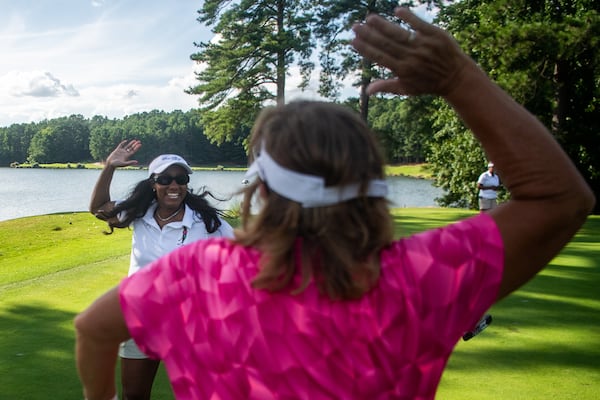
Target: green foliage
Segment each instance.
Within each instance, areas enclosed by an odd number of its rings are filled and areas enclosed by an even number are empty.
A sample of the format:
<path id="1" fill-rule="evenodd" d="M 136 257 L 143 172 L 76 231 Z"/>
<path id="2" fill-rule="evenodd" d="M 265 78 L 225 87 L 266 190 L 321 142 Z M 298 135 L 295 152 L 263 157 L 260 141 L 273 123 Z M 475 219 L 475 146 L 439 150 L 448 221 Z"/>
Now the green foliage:
<path id="1" fill-rule="evenodd" d="M 326 0 L 313 3 L 316 10 L 316 15 L 314 33 L 321 47 L 319 55 L 321 70 L 319 77 L 319 93 L 324 97 L 338 100 L 343 80 L 349 76 L 357 76 L 352 85 L 358 88 L 359 96 L 360 113 L 366 120 L 371 111 L 370 106 L 371 99 L 366 93 L 367 86 L 374 80 L 389 77 L 389 72 L 373 63 L 369 60 L 362 57 L 349 46 L 349 40 L 352 36 L 351 29 L 354 24 L 364 20 L 369 13 L 376 13 L 392 20 L 397 20 L 392 11 L 401 3 L 406 6 L 425 5 L 430 9 L 444 2 L 431 0 L 402 2 L 387 0 L 371 0 L 363 1 L 339 0 Z"/>
<path id="2" fill-rule="evenodd" d="M 198 20 L 213 26 L 216 40 L 196 44 L 200 51 L 191 55 L 191 59 L 206 67 L 197 74 L 198 84 L 186 92 L 199 96 L 199 103 L 204 111 L 213 111 L 202 116 L 208 137 L 215 143 L 230 141 L 243 142 L 247 131 L 255 117 L 258 109 L 271 102 L 285 103 L 286 76 L 290 73 L 291 66 L 295 65 L 299 68 L 301 80 L 298 86 L 302 88 L 307 85 L 313 65 L 309 58 L 315 45 L 312 39 L 311 29 L 312 13 L 307 0 L 282 1 L 238 1 L 210 0 L 204 2 Z"/>
<path id="3" fill-rule="evenodd" d="M 212 132 L 208 137 L 211 142 L 222 146 L 226 142 L 233 143 L 241 143 L 246 147 L 249 134 L 254 121 L 260 110 L 261 103 L 254 101 L 243 96 L 239 96 L 238 98 L 228 99 L 225 106 L 212 111 L 208 110 L 202 113 L 201 121 L 205 132 Z"/>
<path id="4" fill-rule="evenodd" d="M 110 120 L 106 119 L 100 120 L 96 117 L 92 120 L 90 132 L 90 151 L 92 159 L 101 160 L 105 159 L 115 147 L 122 139 L 121 132 L 119 128 L 119 123 L 115 120 Z"/>
<path id="5" fill-rule="evenodd" d="M 434 134 L 430 117 L 434 112 L 432 105 L 432 97 L 428 96 L 405 98 L 398 97 L 390 98 L 383 96 L 371 98 L 368 121 L 380 139 L 389 163 L 415 163 L 424 161 L 428 144 Z"/>
<path id="6" fill-rule="evenodd" d="M 32 139 L 36 132 L 35 124 L 14 124 L 4 128 L 0 128 L 0 166 L 5 166 L 15 162 L 17 163 L 26 161 L 28 157 L 28 150 Z"/>
<path id="7" fill-rule="evenodd" d="M 501 87 L 540 119 L 551 131 L 592 187 L 596 195 L 600 197 L 600 120 L 597 116 L 600 103 L 600 54 L 597 50 L 600 36 L 600 16 L 597 2 L 587 1 L 498 1 L 464 0 L 442 8 L 438 16 L 439 22 L 453 33 L 459 43 Z M 432 155 L 428 160 L 436 174 L 437 184 L 449 191 L 440 203 L 446 205 L 473 205 L 472 191 L 465 195 L 476 172 L 485 165 L 485 157 L 469 139 L 465 129 L 454 121 L 452 115 L 440 107 L 436 125 L 441 130 L 432 146 Z M 459 155 L 442 155 L 447 151 L 465 151 Z M 444 169 L 452 167 L 456 174 L 444 174 Z"/>
<path id="8" fill-rule="evenodd" d="M 443 188 L 445 194 L 435 200 L 442 206 L 478 209 L 478 190 L 476 185 L 479 175 L 487 170 L 487 163 L 492 160 L 488 159 L 479 143 L 467 129 L 451 108 L 443 101 L 437 98 L 434 102 L 437 110 L 434 125 L 436 132 L 430 144 L 430 151 L 428 155 L 428 165 L 434 177 L 434 185 Z M 507 200 L 509 195 L 502 187 L 498 194 L 499 201 Z M 501 179 L 501 171 L 497 171 L 499 175 Z"/>
<path id="9" fill-rule="evenodd" d="M 243 143 L 233 142 L 224 143 L 219 146 L 211 143 L 205 135 L 201 123 L 201 114 L 196 110 L 185 112 L 177 110 L 168 113 L 163 111 L 155 110 L 131 115 L 120 120 L 97 116 L 88 121 L 80 116 L 74 116 L 30 124 L 15 124 L 5 128 L 0 128 L 0 165 L 18 165 L 26 161 L 37 164 L 68 163 L 83 163 L 93 160 L 104 160 L 120 141 L 127 139 L 142 139 L 143 145 L 135 158 L 142 164 L 147 164 L 160 153 L 174 153 L 182 155 L 189 162 L 196 165 L 224 164 L 229 165 L 245 165 L 247 161 Z"/>
<path id="10" fill-rule="evenodd" d="M 355 86 L 365 88 L 373 78 L 381 77 L 382 70 L 352 50 L 349 44 L 352 25 L 358 21 L 362 21 L 370 13 L 376 13 L 393 18 L 393 9 L 399 3 L 389 0 L 373 0 L 362 2 L 343 0 L 327 0 L 316 2 L 316 18 L 314 32 L 322 47 L 319 56 L 321 71 L 319 77 L 319 92 L 322 96 L 335 99 L 339 97 L 342 81 L 351 74 L 357 73 L 362 78 L 354 82 Z M 366 100 L 361 97 L 361 101 Z"/>
<path id="11" fill-rule="evenodd" d="M 390 17 L 395 2 L 371 0 L 360 2 L 346 0 L 244 1 L 206 0 L 199 12 L 199 22 L 213 26 L 216 41 L 197 44 L 199 51 L 190 57 L 205 67 L 198 75 L 198 84 L 187 92 L 200 96 L 200 111 L 167 113 L 155 111 L 129 116 L 120 121 L 97 117 L 89 121 L 89 154 L 94 161 L 104 159 L 119 141 L 126 138 L 138 138 L 145 143 L 137 157 L 144 164 L 159 152 L 175 151 L 196 164 L 245 162 L 244 146 L 254 119 L 263 106 L 284 101 L 285 83 L 294 66 L 298 66 L 303 88 L 313 67 L 311 53 L 319 45 L 321 94 L 334 99 L 338 97 L 342 78 L 357 76 L 356 86 L 364 88 L 373 79 L 385 77 L 385 73 L 357 55 L 348 44 L 351 24 L 374 11 Z M 600 122 L 597 117 L 600 104 L 600 27 L 599 6 L 596 1 L 463 0 L 459 2 L 431 1 L 409 1 L 404 4 L 436 6 L 440 9 L 437 22 L 452 32 L 460 44 L 497 83 L 547 125 L 600 198 Z M 345 100 L 346 104 L 361 112 L 379 136 L 390 162 L 412 162 L 427 157 L 438 186 L 447 190 L 439 204 L 475 208 L 476 194 L 474 181 L 485 166 L 486 156 L 449 109 L 427 97 L 391 100 L 383 97 L 369 99 L 361 92 L 361 97 Z M 49 162 L 77 162 L 86 160 L 73 155 L 82 149 L 64 138 L 74 133 L 76 118 L 59 127 L 46 121 L 36 124 L 16 124 L 0 130 L 0 165 L 26 161 Z"/>
<path id="12" fill-rule="evenodd" d="M 83 160 L 90 158 L 89 149 L 89 128 L 83 116 L 79 115 L 71 115 L 73 116 L 60 118 L 54 120 L 48 121 L 46 126 L 42 129 L 38 130 L 32 138 L 28 151 L 28 158 L 30 162 L 46 163 L 53 162 L 65 162 Z"/>
<path id="13" fill-rule="evenodd" d="M 432 171 L 435 185 L 444 189 L 445 193 L 441 198 L 436 199 L 441 205 L 468 208 L 475 208 L 477 203 L 476 181 L 482 167 L 484 168 L 486 160 L 480 145 L 466 129 L 461 121 L 452 110 L 444 102 L 438 100 L 434 101 L 439 107 L 435 124 L 437 131 L 431 144 L 431 149 L 428 158 Z"/>

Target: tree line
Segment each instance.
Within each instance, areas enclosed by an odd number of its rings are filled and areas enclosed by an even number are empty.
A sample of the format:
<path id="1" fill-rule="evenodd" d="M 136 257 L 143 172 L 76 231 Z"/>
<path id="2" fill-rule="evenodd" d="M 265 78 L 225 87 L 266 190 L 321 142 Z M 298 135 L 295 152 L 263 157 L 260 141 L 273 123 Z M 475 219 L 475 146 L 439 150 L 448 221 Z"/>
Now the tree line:
<path id="1" fill-rule="evenodd" d="M 431 168 L 437 184 L 447 193 L 438 200 L 439 205 L 476 208 L 477 194 L 474 183 L 487 164 L 487 158 L 482 149 L 446 104 L 433 97 L 391 99 L 385 96 L 369 97 L 364 90 L 374 80 L 388 77 L 387 72 L 350 50 L 351 26 L 373 12 L 394 20 L 393 11 L 396 1 L 380 0 L 349 1 L 345 0 L 261 0 L 255 1 L 205 0 L 198 14 L 198 22 L 211 26 L 218 40 L 197 43 L 198 51 L 190 56 L 205 67 L 197 76 L 198 84 L 187 91 L 198 96 L 204 124 L 210 137 L 217 142 L 243 140 L 259 110 L 267 104 L 284 103 L 287 80 L 292 74 L 298 78 L 300 89 L 307 86 L 312 72 L 319 66 L 319 93 L 330 100 L 338 100 L 342 80 L 351 78 L 359 96 L 346 101 L 368 121 L 380 137 L 391 162 L 426 159 Z M 443 1 L 404 1 L 407 6 L 421 5 L 436 10 L 435 23 L 451 32 L 464 50 L 504 89 L 540 119 L 564 148 L 600 199 L 600 84 L 600 2 L 593 0 L 477 0 Z"/>
<path id="2" fill-rule="evenodd" d="M 6 166 L 22 163 L 75 163 L 103 161 L 119 142 L 126 139 L 139 139 L 144 144 L 135 157 L 143 164 L 147 164 L 156 156 L 163 153 L 173 153 L 181 155 L 190 163 L 196 165 L 246 165 L 247 161 L 245 148 L 242 143 L 227 142 L 219 146 L 210 142 L 200 124 L 200 117 L 197 110 L 167 112 L 155 110 L 127 116 L 121 119 L 111 119 L 97 115 L 88 120 L 79 114 L 33 123 L 13 124 L 7 127 L 0 128 L 0 166 Z"/>
<path id="3" fill-rule="evenodd" d="M 218 144 L 212 143 L 202 128 L 200 110 L 166 112 L 155 110 L 126 116 L 122 119 L 111 119 L 97 115 L 88 120 L 79 114 L 33 123 L 13 124 L 7 127 L 0 127 L 0 166 L 18 165 L 24 163 L 34 164 L 63 163 L 80 163 L 101 161 L 106 158 L 119 142 L 126 139 L 140 139 L 144 145 L 136 156 L 142 163 L 146 163 L 159 154 L 166 153 L 180 154 L 189 162 L 195 165 L 247 165 L 247 155 L 245 142 L 225 142 Z M 375 99 L 372 113 L 373 123 L 379 127 L 378 134 L 391 163 L 424 162 L 424 129 L 406 129 L 388 120 L 389 106 L 395 102 Z M 345 103 L 351 107 L 356 107 L 356 98 Z"/>
<path id="4" fill-rule="evenodd" d="M 77 158 L 100 160 L 123 138 L 136 137 L 144 141 L 144 152 L 179 152 L 193 163 L 241 161 L 252 124 L 260 110 L 266 106 L 285 102 L 286 85 L 290 76 L 298 78 L 300 88 L 307 88 L 312 72 L 319 66 L 319 94 L 332 101 L 339 101 L 342 80 L 352 78 L 358 95 L 342 101 L 362 115 L 377 134 L 390 163 L 426 161 L 432 170 L 436 185 L 444 189 L 445 194 L 437 200 L 440 205 L 475 208 L 477 204 L 476 180 L 487 164 L 487 157 L 467 129 L 446 104 L 433 96 L 412 97 L 366 96 L 366 88 L 373 80 L 390 77 L 385 71 L 350 50 L 351 26 L 373 11 L 393 20 L 392 11 L 397 2 L 385 0 L 260 0 L 252 2 L 233 0 L 205 0 L 198 14 L 198 21 L 211 27 L 217 40 L 195 43 L 199 50 L 189 57 L 203 65 L 196 84 L 186 91 L 198 97 L 199 109 L 186 113 L 162 113 L 157 111 L 133 115 L 117 121 L 95 116 L 89 122 L 77 115 L 65 120 L 89 126 L 89 143 L 86 151 L 86 140 L 48 121 L 0 129 L 0 164 L 19 160 L 57 160 L 73 161 Z M 502 88 L 534 114 L 547 126 L 600 198 L 600 87 L 600 54 L 597 50 L 600 38 L 600 3 L 592 0 L 463 0 L 456 1 L 408 1 L 407 5 L 424 5 L 437 11 L 434 22 L 452 33 L 461 46 Z M 57 138 L 70 136 L 69 143 L 59 143 Z"/>
<path id="5" fill-rule="evenodd" d="M 600 53 L 598 49 L 600 37 L 600 2 L 585 0 L 534 0 L 489 1 L 463 0 L 440 10 L 438 23 L 450 30 L 461 45 L 490 76 L 518 102 L 539 118 L 566 152 L 590 185 L 596 196 L 600 200 L 600 96 Z M 439 185 L 447 191 L 443 204 L 465 206 L 474 204 L 476 199 L 471 188 L 471 198 L 464 195 L 464 191 L 472 187 L 474 179 L 484 170 L 486 158 L 479 145 L 447 106 L 436 100 L 432 117 L 435 132 L 429 147 L 428 158 Z M 595 213 L 600 212 L 600 205 L 597 201 Z"/>

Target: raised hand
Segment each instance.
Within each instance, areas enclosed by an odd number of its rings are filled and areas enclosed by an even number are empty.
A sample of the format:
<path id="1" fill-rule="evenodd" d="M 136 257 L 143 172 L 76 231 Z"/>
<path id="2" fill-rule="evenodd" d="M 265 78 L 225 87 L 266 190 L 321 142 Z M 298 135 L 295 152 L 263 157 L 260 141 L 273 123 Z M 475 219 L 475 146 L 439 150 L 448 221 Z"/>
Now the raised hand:
<path id="1" fill-rule="evenodd" d="M 376 14 L 369 15 L 365 22 L 354 26 L 355 37 L 352 42 L 353 47 L 366 58 L 389 69 L 396 77 L 391 79 L 374 81 L 367 89 L 367 93 L 385 92 L 406 95 L 432 94 L 447 95 L 457 83 L 461 70 L 472 61 L 460 48 L 453 38 L 445 31 L 420 19 L 406 8 L 396 8 L 395 15 L 409 25 L 411 29 L 407 29 Z"/>
<path id="2" fill-rule="evenodd" d="M 139 161 L 130 159 L 139 149 L 142 145 L 141 141 L 135 139 L 130 141 L 124 140 L 110 153 L 106 160 L 106 164 L 114 168 L 126 166 L 136 165 Z"/>

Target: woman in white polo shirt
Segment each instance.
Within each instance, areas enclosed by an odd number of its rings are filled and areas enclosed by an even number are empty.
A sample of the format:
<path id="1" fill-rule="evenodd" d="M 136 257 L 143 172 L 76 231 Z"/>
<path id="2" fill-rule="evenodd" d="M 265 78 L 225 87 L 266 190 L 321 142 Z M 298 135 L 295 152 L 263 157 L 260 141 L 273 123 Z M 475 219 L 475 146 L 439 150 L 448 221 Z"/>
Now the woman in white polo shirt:
<path id="1" fill-rule="evenodd" d="M 221 218 L 220 212 L 209 204 L 205 198 L 209 193 L 194 194 L 188 190 L 189 176 L 193 171 L 182 157 L 172 154 L 163 154 L 154 159 L 149 166 L 148 179 L 140 180 L 126 200 L 114 201 L 110 199 L 110 186 L 114 172 L 119 167 L 135 165 L 138 161 L 130 159 L 142 145 L 139 139 L 121 142 L 108 157 L 91 196 L 90 212 L 98 218 L 107 222 L 111 233 L 116 228 L 133 227 L 132 244 L 129 273 L 130 276 L 151 262 L 179 247 L 197 240 L 220 236 L 233 237 L 233 228 Z M 152 386 L 160 361 L 151 359 L 141 352 L 133 340 L 122 343 L 119 353 L 121 360 L 121 380 L 124 399 L 150 399 Z"/>

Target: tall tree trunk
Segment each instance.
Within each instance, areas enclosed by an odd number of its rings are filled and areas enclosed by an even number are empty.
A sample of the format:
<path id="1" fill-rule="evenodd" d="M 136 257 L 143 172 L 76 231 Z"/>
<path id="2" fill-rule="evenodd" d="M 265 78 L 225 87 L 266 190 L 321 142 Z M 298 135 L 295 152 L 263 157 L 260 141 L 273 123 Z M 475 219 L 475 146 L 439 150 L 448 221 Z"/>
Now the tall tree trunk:
<path id="1" fill-rule="evenodd" d="M 360 94 L 359 102 L 360 110 L 361 115 L 365 121 L 368 121 L 369 101 L 369 97 L 366 90 L 371 81 L 372 77 L 372 63 L 364 57 L 361 62 L 361 71 Z M 365 19 L 372 12 L 376 12 L 377 10 L 376 4 L 378 0 L 368 0 L 366 6 L 366 10 Z"/>
<path id="2" fill-rule="evenodd" d="M 285 50 L 279 50 L 277 56 L 277 65 L 276 69 L 277 79 L 277 104 L 281 105 L 285 104 L 285 87 L 286 75 L 285 54 Z M 277 3 L 277 32 L 280 38 L 282 37 L 284 32 L 284 19 L 285 1 L 279 0 Z"/>
<path id="3" fill-rule="evenodd" d="M 370 70 L 372 65 L 370 61 L 363 57 L 362 62 L 361 72 L 360 95 L 359 102 L 360 110 L 360 114 L 366 122 L 368 120 L 369 96 L 366 91 L 367 88 L 371 80 Z"/>
<path id="4" fill-rule="evenodd" d="M 564 143 L 563 136 L 564 132 L 564 120 L 567 113 L 567 103 L 569 100 L 568 86 L 565 81 L 566 73 L 568 76 L 568 70 L 559 59 L 555 64 L 554 69 L 555 97 L 556 105 L 554 109 L 552 118 L 551 131 L 554 136 L 559 142 Z"/>

